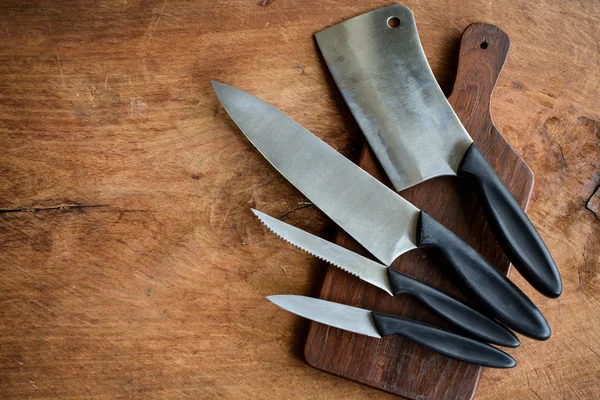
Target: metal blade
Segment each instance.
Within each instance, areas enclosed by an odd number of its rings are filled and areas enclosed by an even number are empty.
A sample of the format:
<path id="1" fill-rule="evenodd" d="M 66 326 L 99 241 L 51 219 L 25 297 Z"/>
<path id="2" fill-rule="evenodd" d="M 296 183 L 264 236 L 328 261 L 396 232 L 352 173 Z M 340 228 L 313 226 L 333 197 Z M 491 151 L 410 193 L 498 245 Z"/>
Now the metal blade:
<path id="1" fill-rule="evenodd" d="M 213 81 L 213 87 L 219 99 L 233 120 L 247 137 L 277 170 L 320 209 L 383 263 L 389 265 L 401 254 L 416 247 L 416 229 L 420 211 L 297 123 L 275 108 L 251 95 L 233 87 Z"/>
<path id="2" fill-rule="evenodd" d="M 371 311 L 341 304 L 308 297 L 292 295 L 276 295 L 267 297 L 271 302 L 288 311 L 308 319 L 321 323 L 352 332 L 377 338 L 382 338 L 377 330 L 373 319 Z"/>
<path id="3" fill-rule="evenodd" d="M 316 33 L 316 40 L 334 80 L 382 166 L 396 189 L 400 191 L 430 178 L 442 175 L 455 175 L 462 159 L 472 140 L 451 107 L 436 81 L 421 46 L 412 12 L 402 5 L 393 5 L 361 15 Z M 395 28 L 387 24 L 394 18 L 398 18 L 401 24 Z"/>
<path id="4" fill-rule="evenodd" d="M 392 293 L 387 273 L 387 267 L 379 263 L 373 261 L 354 252 L 299 229 L 261 212 L 254 209 L 251 210 L 267 228 L 284 240 L 316 257 L 328 262 L 345 271 L 356 276 L 362 280 L 380 288 L 392 295 Z"/>

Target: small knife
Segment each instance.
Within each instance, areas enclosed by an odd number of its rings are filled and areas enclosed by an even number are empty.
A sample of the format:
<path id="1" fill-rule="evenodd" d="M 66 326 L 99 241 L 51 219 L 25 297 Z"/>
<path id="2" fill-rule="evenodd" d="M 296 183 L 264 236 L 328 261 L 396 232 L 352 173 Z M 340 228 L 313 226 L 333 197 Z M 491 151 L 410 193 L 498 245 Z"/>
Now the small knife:
<path id="1" fill-rule="evenodd" d="M 490 343 L 508 347 L 518 347 L 520 343 L 516 336 L 502 325 L 488 318 L 461 302 L 428 285 L 342 247 L 294 227 L 259 211 L 252 209 L 252 211 L 265 226 L 278 236 L 295 246 L 385 291 L 390 295 L 409 294 L 444 318 L 465 331 Z"/>
<path id="2" fill-rule="evenodd" d="M 244 134 L 275 168 L 320 209 L 388 267 L 401 254 L 415 248 L 431 248 L 444 258 L 464 285 L 477 299 L 479 303 L 488 313 L 511 329 L 538 340 L 546 340 L 550 335 L 550 327 L 541 313 L 529 298 L 516 286 L 469 246 L 447 229 L 371 176 L 300 125 L 272 106 L 245 92 L 225 84 L 213 81 L 213 88 L 225 109 Z"/>
<path id="3" fill-rule="evenodd" d="M 271 302 L 288 311 L 311 320 L 344 330 L 380 339 L 385 336 L 396 334 L 407 338 L 447 357 L 472 364 L 497 368 L 511 368 L 516 366 L 516 361 L 510 356 L 502 351 L 482 342 L 443 330 L 433 326 L 407 319 L 332 302 L 308 297 L 291 295 L 278 295 L 266 297 Z"/>
<path id="4" fill-rule="evenodd" d="M 402 190 L 434 177 L 444 175 L 456 175 L 466 178 L 478 193 L 485 216 L 495 237 L 510 260 L 530 284 L 543 294 L 552 298 L 560 296 L 562 289 L 560 274 L 546 246 L 532 223 L 475 144 L 454 112 L 436 81 L 423 51 L 412 12 L 406 7 L 396 4 L 361 15 L 318 32 L 315 37 L 329 69 L 341 93 L 378 159 L 397 191 Z M 477 51 L 486 51 L 484 46 Z"/>

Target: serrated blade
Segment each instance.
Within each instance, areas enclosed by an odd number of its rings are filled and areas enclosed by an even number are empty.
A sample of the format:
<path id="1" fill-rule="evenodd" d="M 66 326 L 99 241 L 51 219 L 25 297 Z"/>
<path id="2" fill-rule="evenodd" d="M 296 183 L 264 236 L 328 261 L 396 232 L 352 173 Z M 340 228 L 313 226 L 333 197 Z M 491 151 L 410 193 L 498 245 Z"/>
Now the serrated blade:
<path id="1" fill-rule="evenodd" d="M 308 297 L 292 295 L 276 295 L 267 297 L 267 299 L 282 308 L 299 316 L 321 323 L 352 332 L 377 338 L 382 338 L 377 330 L 373 319 L 371 311 L 341 304 Z"/>
<path id="2" fill-rule="evenodd" d="M 213 80 L 212 85 L 219 99 L 228 113 L 241 130 L 270 163 L 300 191 L 335 222 L 382 262 L 389 266 L 400 254 L 417 247 L 416 230 L 420 211 L 297 123 L 272 106 L 245 92 Z"/>
<path id="3" fill-rule="evenodd" d="M 333 265 L 347 272 L 356 276 L 362 280 L 380 288 L 392 295 L 392 293 L 387 273 L 387 267 L 379 263 L 373 261 L 354 252 L 299 229 L 261 212 L 254 209 L 252 211 L 264 225 L 281 238 L 304 251 Z"/>
<path id="4" fill-rule="evenodd" d="M 339 89 L 380 163 L 396 189 L 400 191 L 428 179 L 442 175 L 455 175 L 465 153 L 473 141 L 462 125 L 436 81 L 423 51 L 412 12 L 406 7 L 396 4 L 361 15 L 323 30 L 315 35 L 318 46 Z M 391 27 L 387 21 L 398 17 L 399 27 Z"/>

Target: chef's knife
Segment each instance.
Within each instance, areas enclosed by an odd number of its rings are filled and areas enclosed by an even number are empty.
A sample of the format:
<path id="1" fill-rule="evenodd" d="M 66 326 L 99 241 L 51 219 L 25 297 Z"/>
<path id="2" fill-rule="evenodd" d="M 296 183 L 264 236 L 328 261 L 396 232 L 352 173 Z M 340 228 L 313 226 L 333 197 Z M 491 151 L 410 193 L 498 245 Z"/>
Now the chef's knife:
<path id="1" fill-rule="evenodd" d="M 252 209 L 253 212 L 263 224 L 278 236 L 295 246 L 385 291 L 390 295 L 409 294 L 450 322 L 467 332 L 493 344 L 510 347 L 518 347 L 520 343 L 516 336 L 509 330 L 500 324 L 490 319 L 459 301 L 428 285 L 360 255 L 354 252 L 294 227 L 259 211 Z"/>
<path id="2" fill-rule="evenodd" d="M 246 136 L 277 170 L 320 209 L 388 267 L 401 254 L 415 248 L 432 248 L 445 259 L 468 290 L 477 297 L 479 304 L 492 316 L 513 330 L 539 340 L 546 340 L 550 335 L 550 327 L 538 308 L 510 281 L 457 236 L 340 154 L 300 125 L 272 106 L 245 92 L 225 84 L 213 81 L 212 85 L 220 101 L 230 116 Z"/>
<path id="3" fill-rule="evenodd" d="M 482 342 L 437 328 L 433 326 L 411 320 L 332 302 L 308 297 L 291 295 L 278 295 L 267 297 L 271 302 L 288 311 L 308 319 L 344 330 L 381 339 L 382 337 L 394 334 L 403 336 L 447 357 L 468 363 L 497 368 L 511 368 L 516 366 L 516 361 L 510 356 L 502 351 Z"/>
<path id="4" fill-rule="evenodd" d="M 561 294 L 562 284 L 558 270 L 547 248 L 534 226 L 474 143 L 449 104 L 434 77 L 421 46 L 412 12 L 407 7 L 397 4 L 364 14 L 316 33 L 316 40 L 334 80 L 378 159 L 397 191 L 403 190 L 433 177 L 444 175 L 456 175 L 466 178 L 476 189 L 485 215 L 493 233 L 510 260 L 530 284 L 546 296 L 556 298 Z"/>

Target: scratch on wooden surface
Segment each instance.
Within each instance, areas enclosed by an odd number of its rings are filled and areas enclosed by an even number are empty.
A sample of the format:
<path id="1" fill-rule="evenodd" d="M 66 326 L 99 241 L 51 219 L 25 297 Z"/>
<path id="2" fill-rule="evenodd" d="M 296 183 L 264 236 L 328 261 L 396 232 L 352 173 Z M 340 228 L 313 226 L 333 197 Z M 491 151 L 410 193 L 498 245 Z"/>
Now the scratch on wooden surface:
<path id="1" fill-rule="evenodd" d="M 225 215 L 219 227 L 221 230 L 225 225 L 228 219 L 231 208 L 227 208 Z"/>
<path id="2" fill-rule="evenodd" d="M 42 0 L 41 1 L 41 2 L 45 16 L 45 18 L 47 22 L 50 32 L 50 33 L 53 37 L 53 31 L 50 22 L 45 5 L 44 1 Z"/>
<path id="3" fill-rule="evenodd" d="M 163 14 L 167 1 L 165 1 L 162 6 L 155 21 L 154 22 L 150 24 L 148 32 L 148 39 L 144 45 L 143 47 L 144 51 L 150 44 L 159 22 L 161 17 Z"/>
<path id="4" fill-rule="evenodd" d="M 57 61 L 59 68 L 60 73 L 63 86 L 64 89 L 66 89 L 66 85 L 65 81 L 62 67 L 58 51 L 56 51 L 56 55 Z"/>
<path id="5" fill-rule="evenodd" d="M 89 97 L 92 108 L 93 107 L 95 106 L 94 102 L 95 98 L 96 87 L 94 86 L 92 86 L 90 90 L 90 87 L 87 87 Z"/>
<path id="6" fill-rule="evenodd" d="M 561 144 L 557 142 L 557 144 L 559 148 L 562 161 L 562 168 L 564 172 L 567 168 L 567 162 L 562 145 Z"/>
<path id="7" fill-rule="evenodd" d="M 313 206 L 312 202 L 308 204 L 304 204 L 299 207 L 293 209 L 289 211 L 278 217 L 278 219 L 283 220 L 289 216 L 291 214 L 299 210 L 307 208 Z"/>
<path id="8" fill-rule="evenodd" d="M 50 388 L 49 388 L 51 392 L 55 395 L 56 398 L 61 399 L 61 397 L 56 393 L 54 389 Z"/>
<path id="9" fill-rule="evenodd" d="M 104 85 L 104 89 L 106 92 L 107 88 L 108 74 L 105 79 Z"/>
<path id="10" fill-rule="evenodd" d="M 9 209 L 0 209 L 0 214 L 7 213 L 28 212 L 32 212 L 54 210 L 59 210 L 80 209 L 100 207 L 105 207 L 109 205 L 105 204 L 60 204 L 62 205 L 50 206 L 37 206 L 25 207 Z"/>
<path id="11" fill-rule="evenodd" d="M 544 400 L 535 390 L 528 386 L 528 388 L 536 397 L 537 398 L 541 400 Z"/>
<path id="12" fill-rule="evenodd" d="M 561 122 L 559 118 L 555 116 L 551 116 L 546 119 L 543 124 L 539 126 L 540 132 L 544 141 L 548 143 L 550 153 L 559 159 L 562 171 L 566 171 L 568 167 L 567 160 L 563 148 L 561 144 L 556 138 L 557 135 L 551 133 L 554 128 L 558 128 L 560 133 L 564 127 L 561 127 Z M 558 152 L 552 148 L 554 146 L 558 147 Z"/>
<path id="13" fill-rule="evenodd" d="M 578 285 L 580 290 L 582 289 L 582 285 L 581 272 L 579 263 L 577 263 L 576 266 L 577 273 L 578 279 Z M 585 259 L 585 253 L 583 254 L 584 262 L 584 263 L 586 262 Z"/>
<path id="14" fill-rule="evenodd" d="M 147 104 L 143 99 L 139 98 L 130 98 L 130 117 L 133 118 L 134 114 L 134 113 L 139 115 L 140 116 L 144 117 L 144 114 L 140 111 L 147 109 Z"/>
<path id="15" fill-rule="evenodd" d="M 296 64 L 295 66 L 294 64 L 294 69 L 296 69 L 299 73 L 303 75 L 305 72 L 305 66 L 303 65 Z"/>
<path id="16" fill-rule="evenodd" d="M 236 197 L 247 193 L 256 191 L 257 190 L 270 184 L 274 179 L 275 178 L 265 181 L 267 182 L 262 182 L 255 186 L 247 188 L 239 192 L 231 194 L 224 195 L 220 195 L 216 197 L 213 197 L 213 199 L 223 199 Z"/>
<path id="17" fill-rule="evenodd" d="M 585 347 L 592 353 L 597 357 L 600 358 L 600 354 L 597 353 L 593 348 L 589 346 L 589 344 L 585 342 L 578 338 L 575 339 L 582 344 Z"/>

